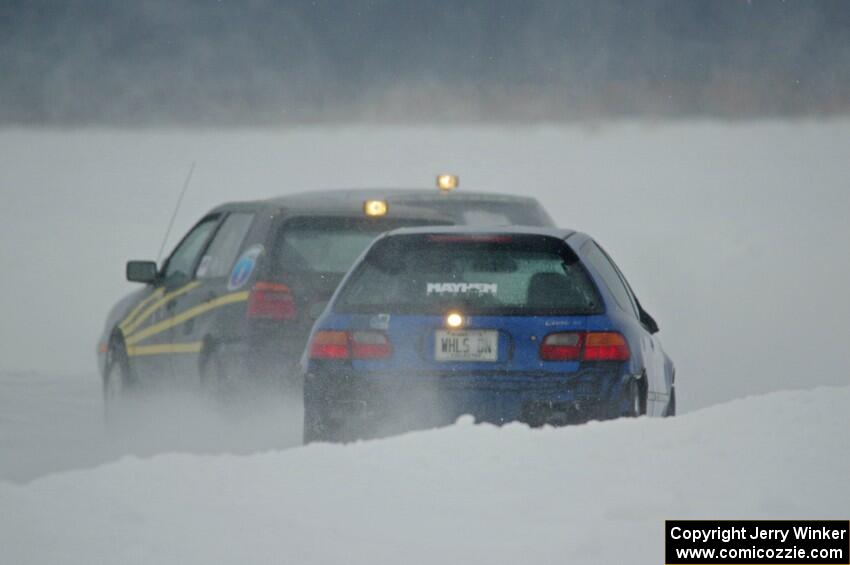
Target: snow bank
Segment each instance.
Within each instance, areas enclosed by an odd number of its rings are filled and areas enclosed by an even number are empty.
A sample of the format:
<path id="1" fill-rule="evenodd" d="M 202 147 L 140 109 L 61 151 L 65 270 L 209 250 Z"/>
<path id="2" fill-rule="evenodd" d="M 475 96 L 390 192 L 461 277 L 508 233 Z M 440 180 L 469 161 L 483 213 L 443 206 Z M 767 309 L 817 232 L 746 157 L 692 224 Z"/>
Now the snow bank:
<path id="1" fill-rule="evenodd" d="M 501 428 L 462 422 L 450 428 L 346 446 L 319 445 L 249 456 L 160 455 L 147 460 L 128 458 L 96 469 L 57 474 L 23 486 L 0 482 L 0 545 L 5 563 L 37 563 L 371 563 L 662 563 L 664 518 L 846 518 L 850 500 L 846 481 L 850 468 L 850 387 L 779 393 L 739 400 L 668 420 L 616 421 L 563 429 L 531 430 L 518 424 Z"/>

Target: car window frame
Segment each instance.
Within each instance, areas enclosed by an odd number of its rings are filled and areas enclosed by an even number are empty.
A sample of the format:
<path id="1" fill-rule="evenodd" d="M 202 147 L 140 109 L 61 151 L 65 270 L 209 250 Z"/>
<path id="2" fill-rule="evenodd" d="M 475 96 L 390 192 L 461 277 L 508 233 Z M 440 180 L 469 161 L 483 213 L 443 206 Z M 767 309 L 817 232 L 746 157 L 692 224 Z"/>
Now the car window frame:
<path id="1" fill-rule="evenodd" d="M 164 286 L 176 286 L 172 283 L 170 283 L 166 274 L 168 267 L 176 253 L 194 231 L 202 224 L 211 220 L 216 221 L 212 230 L 203 243 L 191 266 L 190 271 L 182 282 L 185 284 L 195 280 L 195 273 L 201 258 L 216 235 L 226 213 L 216 212 L 204 216 L 193 225 L 179 241 L 162 265 L 159 272 L 159 277 Z"/>
<path id="2" fill-rule="evenodd" d="M 617 264 L 604 248 L 596 242 L 596 245 L 607 259 L 612 266 L 619 277 L 632 303 L 633 308 L 638 319 L 640 319 L 640 305 L 627 279 Z"/>
<path id="3" fill-rule="evenodd" d="M 631 307 L 631 313 L 636 320 L 640 321 L 640 312 L 635 298 L 628 283 L 619 268 L 602 246 L 597 243 L 594 239 L 590 238 L 582 247 L 584 254 L 588 254 L 585 248 L 594 247 L 600 252 L 603 258 L 611 267 L 617 277 L 625 292 L 626 297 Z M 604 274 L 600 272 L 599 274 L 603 282 L 608 288 L 609 292 L 611 292 L 615 301 L 625 312 L 629 312 L 625 305 L 620 304 L 615 292 L 610 286 Z"/>
<path id="4" fill-rule="evenodd" d="M 257 212 L 253 210 L 234 210 L 226 212 L 220 214 L 219 222 L 202 248 L 192 268 L 192 277 L 188 280 L 198 280 L 207 281 L 227 278 L 235 263 L 238 260 L 240 252 L 245 248 L 245 244 L 255 225 L 257 220 Z M 240 242 L 235 256 L 231 264 L 223 275 L 212 277 L 200 277 L 197 273 L 200 263 L 207 254 L 216 239 L 222 231 L 228 219 L 237 214 L 242 214 L 250 216 L 250 222 Z M 202 220 L 195 225 L 200 224 Z"/>
<path id="5" fill-rule="evenodd" d="M 643 320 L 644 315 L 652 317 L 642 306 L 640 302 L 627 279 L 615 262 L 614 262 L 603 248 L 597 244 L 600 249 L 608 258 L 617 271 L 623 282 L 629 295 L 633 302 L 637 310 L 637 318 L 643 328 L 650 333 L 654 333 L 659 330 L 653 331 Z"/>

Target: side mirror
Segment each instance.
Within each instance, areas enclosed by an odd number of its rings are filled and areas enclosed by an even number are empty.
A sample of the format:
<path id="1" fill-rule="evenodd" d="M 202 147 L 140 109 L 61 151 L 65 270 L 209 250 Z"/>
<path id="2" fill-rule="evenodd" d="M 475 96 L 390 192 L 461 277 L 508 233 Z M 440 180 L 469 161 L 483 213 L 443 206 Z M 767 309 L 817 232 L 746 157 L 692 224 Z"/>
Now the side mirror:
<path id="1" fill-rule="evenodd" d="M 654 334 L 659 331 L 659 327 L 657 323 L 653 317 L 642 308 L 640 308 L 639 311 L 641 324 L 645 327 L 650 334 Z"/>
<path id="2" fill-rule="evenodd" d="M 316 320 L 324 311 L 328 304 L 328 301 L 322 301 L 311 304 L 308 310 L 308 317 L 312 320 Z"/>
<path id="3" fill-rule="evenodd" d="M 131 282 L 152 283 L 158 279 L 158 271 L 157 264 L 152 261 L 128 261 L 126 265 L 126 279 Z"/>

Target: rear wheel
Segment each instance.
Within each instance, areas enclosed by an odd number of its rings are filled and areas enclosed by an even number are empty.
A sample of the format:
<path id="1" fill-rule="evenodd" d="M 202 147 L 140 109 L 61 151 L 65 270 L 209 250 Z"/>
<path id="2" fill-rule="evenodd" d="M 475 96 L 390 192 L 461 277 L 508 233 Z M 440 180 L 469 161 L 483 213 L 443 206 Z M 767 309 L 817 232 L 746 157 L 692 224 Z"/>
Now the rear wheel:
<path id="1" fill-rule="evenodd" d="M 200 373 L 202 393 L 213 402 L 225 406 L 230 406 L 236 403 L 244 391 L 245 382 L 240 379 L 233 359 L 218 347 L 211 347 L 208 352 L 202 358 Z"/>
<path id="2" fill-rule="evenodd" d="M 321 440 L 318 428 L 315 423 L 305 414 L 303 425 L 303 430 L 302 443 L 305 445 Z"/>
<path id="3" fill-rule="evenodd" d="M 201 383 L 201 388 L 204 394 L 214 400 L 222 400 L 226 395 L 226 391 L 230 388 L 226 364 L 220 351 L 216 348 L 212 348 L 203 355 L 200 372 Z"/>
<path id="4" fill-rule="evenodd" d="M 673 387 L 670 392 L 670 396 L 666 410 L 664 416 L 667 417 L 671 417 L 676 415 L 676 404 L 675 387 Z"/>
<path id="5" fill-rule="evenodd" d="M 631 418 L 639 417 L 644 414 L 643 388 L 640 381 L 636 379 L 631 379 L 624 388 L 621 401 L 622 411 L 621 416 Z"/>
<path id="6" fill-rule="evenodd" d="M 316 405 L 312 405 L 309 401 L 305 401 L 303 412 L 303 445 L 315 442 L 321 442 L 338 443 L 353 439 L 348 437 L 341 429 L 339 423 L 328 419 L 322 415 L 326 410 Z"/>
<path id="7" fill-rule="evenodd" d="M 311 409 L 311 407 L 305 403 L 303 414 L 303 433 L 302 440 L 304 445 L 319 441 L 327 441 L 325 428 L 315 409 Z"/>

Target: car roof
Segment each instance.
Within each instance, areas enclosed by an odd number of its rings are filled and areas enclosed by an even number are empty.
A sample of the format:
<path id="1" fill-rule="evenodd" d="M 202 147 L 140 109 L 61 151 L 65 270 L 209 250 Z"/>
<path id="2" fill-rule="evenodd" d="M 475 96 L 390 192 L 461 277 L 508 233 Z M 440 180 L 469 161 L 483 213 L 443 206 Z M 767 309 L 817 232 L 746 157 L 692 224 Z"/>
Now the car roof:
<path id="1" fill-rule="evenodd" d="M 368 189 L 356 189 L 324 190 L 299 193 L 278 198 L 271 200 L 285 206 L 304 205 L 311 205 L 316 202 L 331 199 L 344 203 L 360 206 L 365 199 L 384 199 L 390 202 L 404 200 L 405 202 L 454 200 L 473 201 L 480 200 L 510 202 L 537 202 L 532 197 L 486 192 L 460 190 L 442 191 L 435 189 L 374 188 Z"/>
<path id="2" fill-rule="evenodd" d="M 579 232 L 573 230 L 561 228 L 530 226 L 504 226 L 492 227 L 484 226 L 425 226 L 419 227 L 399 228 L 386 233 L 384 237 L 390 237 L 398 235 L 428 235 L 432 234 L 467 235 L 498 235 L 502 234 L 513 235 L 537 235 L 565 239 Z"/>
<path id="3" fill-rule="evenodd" d="M 385 200 L 390 204 L 394 202 L 402 202 L 407 205 L 413 205 L 418 202 L 449 200 L 454 201 L 480 201 L 526 203 L 537 203 L 534 198 L 529 197 L 495 193 L 457 190 L 446 192 L 433 189 L 372 188 L 374 189 L 341 189 L 304 192 L 261 200 L 225 203 L 215 208 L 213 212 L 241 210 L 250 210 L 262 208 L 281 208 L 304 212 L 328 212 L 361 214 L 364 200 L 374 199 Z"/>
<path id="4" fill-rule="evenodd" d="M 237 212 L 254 212 L 265 208 L 271 211 L 285 210 L 287 217 L 312 216 L 351 218 L 365 218 L 362 200 L 358 205 L 346 206 L 336 202 L 326 202 L 321 205 L 307 206 L 279 207 L 267 201 L 247 201 L 243 202 L 234 202 L 223 204 L 213 209 L 208 213 Z M 383 216 L 378 216 L 377 219 L 400 220 L 421 220 L 434 223 L 451 224 L 456 223 L 448 216 L 427 208 L 396 204 L 390 206 L 387 214 Z"/>

